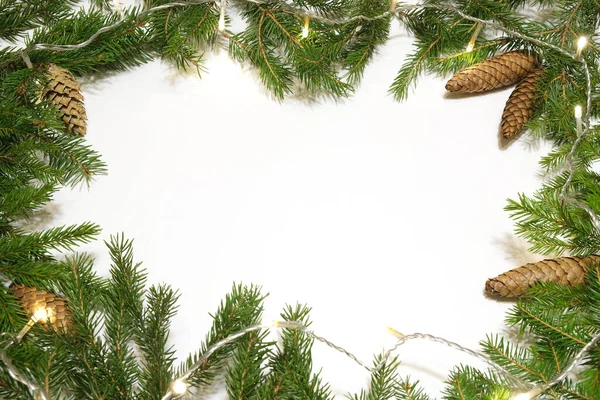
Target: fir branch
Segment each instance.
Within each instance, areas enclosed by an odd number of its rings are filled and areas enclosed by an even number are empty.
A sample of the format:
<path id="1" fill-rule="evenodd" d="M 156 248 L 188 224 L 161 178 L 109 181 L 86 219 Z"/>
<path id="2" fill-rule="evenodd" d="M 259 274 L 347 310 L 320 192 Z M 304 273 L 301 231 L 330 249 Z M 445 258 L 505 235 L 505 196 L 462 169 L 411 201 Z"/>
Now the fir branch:
<path id="1" fill-rule="evenodd" d="M 111 278 L 107 283 L 103 307 L 105 311 L 105 334 L 109 348 L 107 356 L 107 363 L 119 378 L 116 384 L 117 389 L 123 398 L 134 398 L 133 390 L 136 385 L 139 372 L 137 360 L 130 346 L 130 342 L 135 339 L 138 332 L 137 326 L 143 318 L 143 299 L 146 280 L 146 274 L 140 270 L 140 264 L 133 263 L 133 242 L 127 239 L 122 235 L 112 236 L 107 244 L 112 262 L 110 272 Z M 150 392 L 150 388 L 144 387 L 145 391 Z M 146 330 L 140 329 L 143 334 Z"/>
<path id="2" fill-rule="evenodd" d="M 274 345 L 274 342 L 265 341 L 269 332 L 251 332 L 239 340 L 235 349 L 231 364 L 227 369 L 226 378 L 227 393 L 230 399 L 241 400 L 253 398 L 256 394 L 258 387 L 264 380 L 262 369 L 263 365 L 272 354 L 270 347 Z"/>
<path id="3" fill-rule="evenodd" d="M 49 250 L 72 250 L 76 245 L 89 242 L 99 234 L 100 229 L 97 225 L 90 223 L 84 223 L 80 225 L 75 225 L 52 228 L 45 231 L 32 233 L 27 235 L 19 235 L 4 237 L 0 237 L 0 262 L 8 263 L 23 260 L 49 258 Z"/>
<path id="4" fill-rule="evenodd" d="M 440 38 L 436 38 L 427 43 L 423 42 L 418 42 L 416 46 L 418 50 L 413 54 L 407 57 L 407 60 L 401 68 L 388 91 L 392 94 L 397 101 L 405 100 L 408 96 L 408 92 L 411 86 L 415 84 L 416 80 L 427 68 L 429 58 L 437 57 L 437 50 L 440 46 Z"/>
<path id="5" fill-rule="evenodd" d="M 294 399 L 298 398 L 319 400 L 332 399 L 332 395 L 328 384 L 322 382 L 320 375 L 312 373 L 312 351 L 313 339 L 303 331 L 296 329 L 284 329 L 282 333 L 282 343 L 277 352 L 271 356 L 269 363 L 270 373 L 265 377 L 265 381 L 258 390 L 259 398 L 271 398 Z M 281 316 L 284 321 L 297 321 L 306 327 L 310 326 L 308 315 L 310 311 L 309 307 L 297 304 L 296 307 L 287 306 Z"/>
<path id="6" fill-rule="evenodd" d="M 443 399 L 448 400 L 491 399 L 497 399 L 502 392 L 503 386 L 493 375 L 486 374 L 474 368 L 467 366 L 458 366 L 452 372 L 448 378 L 447 382 L 448 386 L 445 389 Z"/>
<path id="7" fill-rule="evenodd" d="M 408 380 L 401 382 L 397 382 L 398 378 L 397 369 L 400 365 L 397 356 L 382 364 L 383 355 L 379 354 L 375 358 L 369 386 L 368 390 L 361 390 L 361 393 L 348 396 L 352 400 L 380 400 L 393 398 L 405 400 L 403 399 L 425 400 L 427 397 L 418 397 L 420 394 L 416 394 L 417 397 L 410 397 L 413 389 Z"/>
<path id="8" fill-rule="evenodd" d="M 170 321 L 176 312 L 177 293 L 166 285 L 150 286 L 146 301 L 146 308 L 144 312 L 143 324 L 137 328 L 136 337 L 136 342 L 143 356 L 143 360 L 139 380 L 141 390 L 140 398 L 149 399 L 159 398 L 168 391 L 168 386 L 174 377 L 173 365 L 175 361 L 174 349 L 168 344 Z"/>
<path id="9" fill-rule="evenodd" d="M 411 382 L 409 377 L 403 379 L 399 379 L 396 386 L 396 391 L 395 398 L 399 400 L 431 400 L 431 397 L 424 393 L 424 389 L 419 386 L 419 381 Z"/>
<path id="10" fill-rule="evenodd" d="M 0 0 L 0 39 L 8 41 L 13 41 L 23 36 L 29 30 L 44 24 L 50 23 L 54 20 L 67 17 L 70 9 L 76 2 L 76 0 L 28 0 L 24 1 L 20 0 Z"/>
<path id="11" fill-rule="evenodd" d="M 345 34 L 352 34 L 352 38 L 345 48 L 343 57 L 347 80 L 351 85 L 355 85 L 362 77 L 367 65 L 372 59 L 375 54 L 378 47 L 388 40 L 391 18 L 374 21 L 366 22 L 357 22 L 350 24 L 345 27 Z M 353 14 L 357 15 L 374 16 L 385 12 L 389 7 L 389 1 L 373 0 L 360 1 L 353 0 L 348 2 L 347 6 Z"/>
<path id="12" fill-rule="evenodd" d="M 53 63 L 69 70 L 75 74 L 81 74 L 100 71 L 115 70 L 122 70 L 148 62 L 152 57 L 153 51 L 146 32 L 141 28 L 147 20 L 137 18 L 139 11 L 134 9 L 126 12 L 127 21 L 106 33 L 86 47 L 66 52 L 59 52 L 44 50 L 37 50 L 29 54 L 31 61 L 35 64 Z M 102 27 L 116 23 L 120 17 L 117 13 L 105 13 L 95 8 L 88 11 L 83 10 L 72 14 L 67 18 L 57 20 L 54 24 L 36 29 L 26 40 L 27 47 L 42 43 L 50 43 L 58 45 L 70 45 L 82 43 Z"/>
<path id="13" fill-rule="evenodd" d="M 220 305 L 213 317 L 213 324 L 200 350 L 189 357 L 179 368 L 177 372 L 178 376 L 183 375 L 210 346 L 239 330 L 257 323 L 261 314 L 264 297 L 260 292 L 260 288 L 255 286 L 234 285 L 231 292 Z M 191 382 L 198 387 L 209 385 L 221 369 L 225 360 L 231 356 L 236 346 L 232 344 L 215 351 L 203 364 L 201 368 L 191 377 Z"/>

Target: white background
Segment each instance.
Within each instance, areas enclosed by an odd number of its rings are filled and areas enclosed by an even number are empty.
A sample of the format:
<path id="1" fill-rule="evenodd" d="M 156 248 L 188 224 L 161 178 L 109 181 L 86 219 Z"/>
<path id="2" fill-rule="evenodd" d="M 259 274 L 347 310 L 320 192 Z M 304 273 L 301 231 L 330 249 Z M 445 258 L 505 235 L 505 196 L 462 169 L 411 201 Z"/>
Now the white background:
<path id="1" fill-rule="evenodd" d="M 522 138 L 506 148 L 500 143 L 497 131 L 502 109 L 510 90 L 462 99 L 445 98 L 444 80 L 426 77 L 405 103 L 395 103 L 386 91 L 411 47 L 411 38 L 397 32 L 370 65 L 354 97 L 337 102 L 297 97 L 278 104 L 265 92 L 252 69 L 233 63 L 223 50 L 206 54 L 204 76 L 182 75 L 159 61 L 82 85 L 89 119 L 88 140 L 109 165 L 109 172 L 86 189 L 62 190 L 50 208 L 54 216 L 43 228 L 92 220 L 103 226 L 102 240 L 121 231 L 135 240 L 136 259 L 143 261 L 152 283 L 167 282 L 181 291 L 180 311 L 174 319 L 171 339 L 181 359 L 199 346 L 211 323 L 209 315 L 235 282 L 259 284 L 268 293 L 265 321 L 275 319 L 285 303 L 308 303 L 313 309 L 314 330 L 371 363 L 372 355 L 393 342 L 384 332 L 387 325 L 405 333 L 424 332 L 439 335 L 475 349 L 487 333 L 500 332 L 507 304 L 487 299 L 483 293 L 485 279 L 537 258 L 524 250 L 527 246 L 514 237 L 512 222 L 502 208 L 521 191 L 530 193 L 539 186 L 537 161 L 550 147 Z M 411 342 L 401 348 L 402 372 L 422 381 L 428 393 L 438 395 L 448 370 L 460 361 L 477 365 L 472 359 L 435 344 Z M 315 364 L 338 396 L 366 387 L 368 374 L 350 360 L 319 343 L 315 347 Z M 81 248 L 97 257 L 97 269 L 105 275 L 110 261 L 101 240 Z"/>

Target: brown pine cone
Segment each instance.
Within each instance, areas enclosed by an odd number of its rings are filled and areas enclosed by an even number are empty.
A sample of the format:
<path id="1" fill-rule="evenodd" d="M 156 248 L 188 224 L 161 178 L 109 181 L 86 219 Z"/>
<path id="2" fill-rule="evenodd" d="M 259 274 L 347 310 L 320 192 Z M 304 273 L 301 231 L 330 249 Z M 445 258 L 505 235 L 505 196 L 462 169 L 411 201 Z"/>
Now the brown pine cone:
<path id="1" fill-rule="evenodd" d="M 600 255 L 591 255 L 585 258 L 575 257 L 561 257 L 553 259 L 547 259 L 534 263 L 529 263 L 504 273 L 494 278 L 488 279 L 485 286 L 486 293 L 495 297 L 512 298 L 521 296 L 525 294 L 529 288 L 537 282 L 554 282 L 566 285 L 572 285 L 584 283 L 586 269 L 589 264 L 600 262 Z"/>
<path id="2" fill-rule="evenodd" d="M 62 330 L 66 332 L 71 328 L 72 324 L 70 311 L 68 307 L 66 299 L 55 294 L 33 288 L 20 285 L 11 285 L 12 294 L 20 300 L 21 307 L 25 310 L 27 316 L 31 318 L 37 310 L 41 308 L 46 310 L 47 316 L 47 321 L 38 321 L 43 324 L 49 322 L 54 327 Z"/>
<path id="3" fill-rule="evenodd" d="M 84 105 L 84 98 L 81 93 L 79 83 L 69 71 L 50 63 L 47 73 L 49 80 L 44 90 L 43 96 L 56 105 L 61 115 L 61 117 L 66 127 L 67 132 L 79 136 L 85 136 L 87 129 L 87 120 L 86 111 Z"/>
<path id="4" fill-rule="evenodd" d="M 446 89 L 451 92 L 470 93 L 474 93 L 487 91 L 513 84 L 524 78 L 531 70 L 537 66 L 537 61 L 535 56 L 526 54 L 521 52 L 509 52 L 483 61 L 457 73 L 454 77 L 447 82 Z"/>
<path id="5" fill-rule="evenodd" d="M 501 130 L 505 139 L 510 139 L 521 132 L 526 122 L 529 121 L 533 113 L 533 108 L 535 101 L 537 83 L 543 74 L 544 68 L 536 68 L 529 73 L 516 87 L 510 96 L 505 106 L 502 117 L 501 126 Z"/>

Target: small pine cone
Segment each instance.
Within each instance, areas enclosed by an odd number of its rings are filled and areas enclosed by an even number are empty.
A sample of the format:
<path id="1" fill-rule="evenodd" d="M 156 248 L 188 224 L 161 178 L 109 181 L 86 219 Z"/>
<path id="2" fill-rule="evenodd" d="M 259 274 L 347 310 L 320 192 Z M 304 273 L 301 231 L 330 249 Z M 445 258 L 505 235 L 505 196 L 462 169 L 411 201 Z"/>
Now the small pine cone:
<path id="1" fill-rule="evenodd" d="M 509 140 L 521 132 L 526 122 L 529 121 L 533 113 L 533 107 L 535 102 L 536 88 L 538 82 L 543 73 L 543 68 L 536 68 L 529 73 L 524 80 L 520 82 L 510 96 L 505 106 L 501 123 L 501 130 L 504 137 Z"/>
<path id="2" fill-rule="evenodd" d="M 47 74 L 49 80 L 47 85 L 44 90 L 44 97 L 56 105 L 60 113 L 68 133 L 80 136 L 85 136 L 87 128 L 87 118 L 84 103 L 84 98 L 80 91 L 80 85 L 74 76 L 66 69 L 50 64 Z"/>
<path id="3" fill-rule="evenodd" d="M 485 286 L 485 290 L 487 294 L 497 297 L 510 298 L 518 297 L 526 294 L 527 290 L 537 282 L 554 282 L 565 285 L 572 285 L 584 283 L 586 269 L 589 264 L 600 262 L 600 256 L 596 255 L 591 255 L 585 258 L 575 257 L 563 257 L 552 259 L 547 259 L 534 263 L 529 263 L 504 273 L 494 278 L 488 279 Z"/>
<path id="4" fill-rule="evenodd" d="M 33 288 L 20 285 L 11 285 L 12 294 L 20 300 L 21 307 L 25 310 L 27 316 L 31 318 L 34 313 L 41 308 L 46 309 L 47 315 L 47 321 L 54 327 L 66 332 L 72 327 L 71 314 L 66 299 L 55 294 Z M 47 322 L 39 321 L 44 324 Z"/>
<path id="5" fill-rule="evenodd" d="M 447 82 L 446 89 L 451 92 L 470 93 L 474 93 L 487 91 L 513 84 L 524 78 L 528 72 L 537 66 L 537 61 L 535 56 L 526 54 L 521 52 L 509 52 L 483 61 L 457 73 L 454 77 Z"/>

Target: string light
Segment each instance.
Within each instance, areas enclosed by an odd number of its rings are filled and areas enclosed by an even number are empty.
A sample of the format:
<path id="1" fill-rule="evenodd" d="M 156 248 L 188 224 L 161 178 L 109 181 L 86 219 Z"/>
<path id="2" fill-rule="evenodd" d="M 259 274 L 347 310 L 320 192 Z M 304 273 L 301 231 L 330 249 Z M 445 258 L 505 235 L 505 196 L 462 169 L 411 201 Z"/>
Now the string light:
<path id="1" fill-rule="evenodd" d="M 299 329 L 303 328 L 303 326 L 300 322 L 294 321 L 286 321 L 274 320 L 272 323 L 272 327 L 277 328 Z"/>
<path id="2" fill-rule="evenodd" d="M 533 398 L 527 393 L 521 393 L 514 396 L 512 400 L 529 400 Z"/>
<path id="3" fill-rule="evenodd" d="M 385 364 L 393 352 L 397 350 L 402 345 L 411 340 L 418 339 L 422 339 L 441 344 L 459 351 L 470 355 L 483 361 L 501 374 L 512 380 L 518 388 L 524 389 L 531 386 L 512 374 L 507 370 L 501 366 L 495 363 L 485 354 L 465 347 L 441 337 L 422 333 L 414 333 L 407 335 L 405 335 L 392 328 L 386 328 L 387 332 L 391 334 L 399 340 L 397 342 L 392 348 L 385 352 L 382 360 L 379 365 L 374 369 L 378 370 L 381 369 Z"/>
<path id="4" fill-rule="evenodd" d="M 582 113 L 583 113 L 582 108 L 580 105 L 576 105 L 574 109 L 574 113 L 576 121 L 577 135 L 578 137 L 582 135 L 583 130 Z"/>
<path id="5" fill-rule="evenodd" d="M 401 340 L 405 338 L 405 335 L 394 329 L 390 327 L 386 327 L 386 331 L 398 339 Z"/>
<path id="6" fill-rule="evenodd" d="M 227 0 L 221 0 L 220 9 L 220 13 L 218 25 L 218 30 L 222 33 L 225 29 L 225 17 L 227 4 Z"/>
<path id="7" fill-rule="evenodd" d="M 115 9 L 122 18 L 124 15 L 124 14 L 119 0 L 114 0 Z"/>
<path id="8" fill-rule="evenodd" d="M 15 338 L 16 342 L 20 342 L 23 338 L 29 331 L 37 322 L 42 322 L 42 323 L 46 322 L 48 315 L 46 308 L 38 308 L 33 314 L 30 319 L 20 332 L 19 332 Z"/>
<path id="9" fill-rule="evenodd" d="M 546 389 L 545 387 L 534 387 L 534 388 L 526 392 L 516 394 L 512 399 L 513 400 L 530 400 L 535 398 L 536 397 Z"/>
<path id="10" fill-rule="evenodd" d="M 587 37 L 583 36 L 578 39 L 577 44 L 576 58 L 580 58 L 581 55 L 583 50 L 587 45 L 588 41 Z"/>
<path id="11" fill-rule="evenodd" d="M 393 13 L 395 12 L 397 4 L 397 0 L 391 0 L 390 4 L 390 8 L 389 11 Z"/>
<path id="12" fill-rule="evenodd" d="M 171 390 L 172 390 L 174 395 L 179 396 L 181 396 L 188 392 L 188 384 L 183 381 L 178 379 L 178 380 L 174 381 L 171 386 Z"/>
<path id="13" fill-rule="evenodd" d="M 304 22 L 302 30 L 302 34 L 301 34 L 303 38 L 307 38 L 309 34 L 309 29 L 310 17 L 307 15 L 305 15 L 304 18 Z"/>
<path id="14" fill-rule="evenodd" d="M 483 25 L 482 23 L 477 23 L 473 34 L 466 48 L 466 52 L 472 52 L 475 46 L 476 41 L 482 29 Z"/>

